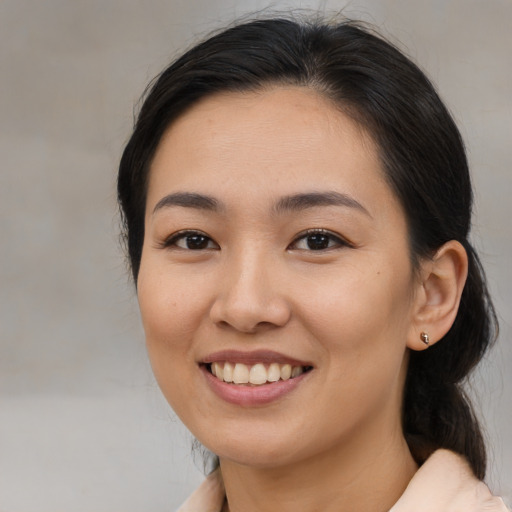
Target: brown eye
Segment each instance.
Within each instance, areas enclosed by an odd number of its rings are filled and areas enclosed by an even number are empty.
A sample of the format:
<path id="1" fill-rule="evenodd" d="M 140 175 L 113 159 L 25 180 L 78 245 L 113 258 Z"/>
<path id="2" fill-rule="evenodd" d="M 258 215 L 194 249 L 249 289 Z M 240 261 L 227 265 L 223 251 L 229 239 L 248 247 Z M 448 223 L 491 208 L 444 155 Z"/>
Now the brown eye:
<path id="1" fill-rule="evenodd" d="M 330 232 L 323 230 L 311 230 L 301 235 L 291 244 L 290 249 L 294 249 L 310 251 L 321 251 L 338 248 L 345 246 L 352 246 L 349 243 L 340 237 Z"/>
<path id="2" fill-rule="evenodd" d="M 208 236 L 200 232 L 188 231 L 178 233 L 172 236 L 165 244 L 166 247 L 176 247 L 181 249 L 197 251 L 211 249 L 219 249 L 218 245 Z"/>
<path id="3" fill-rule="evenodd" d="M 330 245 L 332 241 L 328 235 L 320 234 L 315 234 L 306 236 L 306 242 L 308 249 L 313 250 L 320 250 L 327 249 Z"/>
<path id="4" fill-rule="evenodd" d="M 187 249 L 194 250 L 207 249 L 209 242 L 209 238 L 203 235 L 189 235 L 184 238 L 185 245 Z"/>

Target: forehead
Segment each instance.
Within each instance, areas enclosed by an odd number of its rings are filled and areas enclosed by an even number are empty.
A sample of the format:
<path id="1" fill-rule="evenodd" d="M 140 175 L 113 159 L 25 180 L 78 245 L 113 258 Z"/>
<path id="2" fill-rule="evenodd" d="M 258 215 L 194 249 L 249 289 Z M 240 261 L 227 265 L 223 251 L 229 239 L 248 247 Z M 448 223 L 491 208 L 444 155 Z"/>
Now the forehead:
<path id="1" fill-rule="evenodd" d="M 172 123 L 162 138 L 159 149 L 172 139 L 178 144 L 178 138 L 189 146 L 195 142 L 206 151 L 210 145 L 220 147 L 235 141 L 241 144 L 248 144 L 270 152 L 274 149 L 284 153 L 291 144 L 296 152 L 302 145 L 305 152 L 320 145 L 324 146 L 333 142 L 338 145 L 341 137 L 346 143 L 352 143 L 353 152 L 361 150 L 366 154 L 376 154 L 374 141 L 361 126 L 350 118 L 332 101 L 309 88 L 288 86 L 267 88 L 256 91 L 240 92 L 227 92 L 209 96 L 194 104 Z M 277 146 L 276 135 L 284 146 Z"/>
<path id="2" fill-rule="evenodd" d="M 208 188 L 207 193 L 222 194 L 238 191 L 247 199 L 259 190 L 271 195 L 282 189 L 289 193 L 300 192 L 304 189 L 341 187 L 341 192 L 357 195 L 365 189 L 374 186 L 391 194 L 384 178 L 377 150 L 373 141 L 363 128 L 345 114 L 332 102 L 311 89 L 296 87 L 276 87 L 255 92 L 239 93 L 224 93 L 208 97 L 195 104 L 171 125 L 162 138 L 152 163 L 149 182 L 148 204 L 158 200 L 158 195 L 181 189 L 186 190 Z"/>

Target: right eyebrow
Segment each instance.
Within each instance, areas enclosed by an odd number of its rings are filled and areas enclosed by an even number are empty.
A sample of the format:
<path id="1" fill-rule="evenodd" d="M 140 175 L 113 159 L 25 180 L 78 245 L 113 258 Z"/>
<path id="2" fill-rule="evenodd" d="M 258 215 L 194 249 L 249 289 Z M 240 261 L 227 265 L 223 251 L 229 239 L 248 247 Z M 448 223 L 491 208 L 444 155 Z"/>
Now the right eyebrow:
<path id="1" fill-rule="evenodd" d="M 222 209 L 218 200 L 210 196 L 196 193 L 184 192 L 178 192 L 167 195 L 159 200 L 153 210 L 153 215 L 159 210 L 165 208 L 176 206 L 180 207 L 191 208 L 210 211 L 219 211 Z"/>

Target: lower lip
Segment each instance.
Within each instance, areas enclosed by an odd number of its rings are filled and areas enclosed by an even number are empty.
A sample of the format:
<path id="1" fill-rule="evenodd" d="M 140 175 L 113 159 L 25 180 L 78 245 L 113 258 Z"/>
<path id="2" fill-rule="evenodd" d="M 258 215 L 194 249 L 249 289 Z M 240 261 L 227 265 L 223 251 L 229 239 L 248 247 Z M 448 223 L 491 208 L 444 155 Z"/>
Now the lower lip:
<path id="1" fill-rule="evenodd" d="M 257 386 L 232 384 L 220 380 L 210 373 L 203 364 L 200 368 L 204 375 L 208 384 L 215 394 L 223 400 L 229 403 L 241 406 L 254 406 L 265 405 L 274 402 L 287 395 L 297 388 L 311 372 L 311 370 L 293 378 L 286 380 L 282 380 Z"/>

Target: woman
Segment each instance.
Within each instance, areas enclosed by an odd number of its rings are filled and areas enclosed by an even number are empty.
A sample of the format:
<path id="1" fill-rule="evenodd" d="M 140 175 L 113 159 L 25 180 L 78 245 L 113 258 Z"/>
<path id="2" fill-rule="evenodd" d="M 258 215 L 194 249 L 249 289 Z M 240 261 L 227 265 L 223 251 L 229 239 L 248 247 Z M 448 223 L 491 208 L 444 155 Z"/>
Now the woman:
<path id="1" fill-rule="evenodd" d="M 468 240 L 472 195 L 463 143 L 452 119 L 424 74 L 393 46 L 354 23 L 329 24 L 273 19 L 249 22 L 229 29 L 193 48 L 163 72 L 150 89 L 121 160 L 118 187 L 128 250 L 153 370 L 166 399 L 198 440 L 218 457 L 219 467 L 181 510 L 243 511 L 286 510 L 360 511 L 451 510 L 504 510 L 504 505 L 476 480 L 484 478 L 486 461 L 480 428 L 460 384 L 481 358 L 495 336 L 495 316 L 478 259 Z"/>

